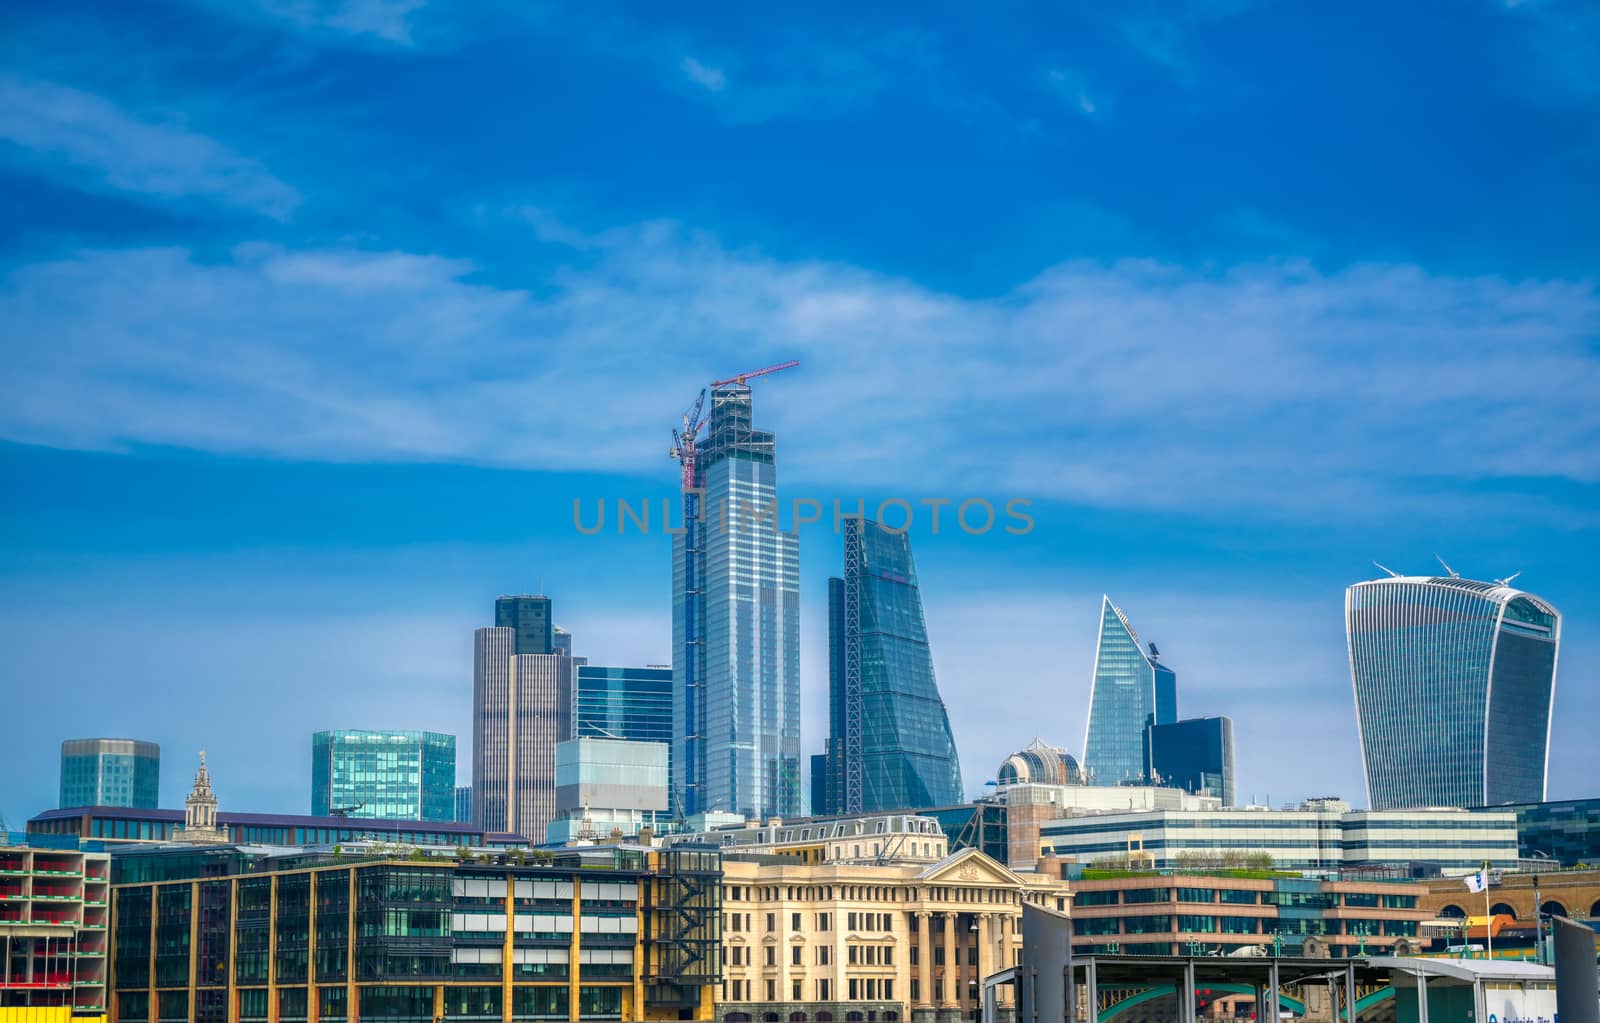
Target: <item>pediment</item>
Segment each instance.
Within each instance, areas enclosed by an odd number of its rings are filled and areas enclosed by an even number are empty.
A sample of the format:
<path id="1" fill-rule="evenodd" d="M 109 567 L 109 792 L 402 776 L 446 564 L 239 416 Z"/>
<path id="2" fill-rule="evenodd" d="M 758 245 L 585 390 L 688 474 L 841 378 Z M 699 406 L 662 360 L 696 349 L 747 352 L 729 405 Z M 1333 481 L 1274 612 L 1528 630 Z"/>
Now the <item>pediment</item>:
<path id="1" fill-rule="evenodd" d="M 919 881 L 935 884 L 967 884 L 1016 886 L 1022 883 L 1021 878 L 1001 864 L 974 848 L 963 849 L 924 869 L 918 876 Z"/>

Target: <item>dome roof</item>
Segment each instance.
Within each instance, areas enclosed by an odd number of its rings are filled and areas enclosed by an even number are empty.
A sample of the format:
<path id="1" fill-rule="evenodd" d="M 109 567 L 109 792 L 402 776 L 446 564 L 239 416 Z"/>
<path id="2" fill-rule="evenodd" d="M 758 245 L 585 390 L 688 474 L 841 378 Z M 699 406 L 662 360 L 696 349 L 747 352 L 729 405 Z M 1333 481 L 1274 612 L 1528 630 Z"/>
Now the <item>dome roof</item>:
<path id="1" fill-rule="evenodd" d="M 1065 748 L 1048 745 L 1036 737 L 1027 748 L 1012 754 L 1003 761 L 997 772 L 997 783 L 1001 786 L 1021 784 L 1075 785 L 1083 783 L 1084 779 L 1079 763 Z"/>

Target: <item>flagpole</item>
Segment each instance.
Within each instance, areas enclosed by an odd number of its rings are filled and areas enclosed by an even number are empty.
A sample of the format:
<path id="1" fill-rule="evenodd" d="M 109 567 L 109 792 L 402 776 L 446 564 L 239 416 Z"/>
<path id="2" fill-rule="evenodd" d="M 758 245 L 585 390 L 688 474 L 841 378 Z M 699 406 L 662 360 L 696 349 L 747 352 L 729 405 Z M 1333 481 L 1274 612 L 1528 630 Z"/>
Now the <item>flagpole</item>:
<path id="1" fill-rule="evenodd" d="M 1493 957 L 1492 930 L 1492 918 L 1489 911 L 1490 901 L 1490 885 L 1489 862 L 1485 860 L 1481 877 L 1483 884 L 1486 914 L 1486 938 L 1487 958 L 1492 961 Z"/>

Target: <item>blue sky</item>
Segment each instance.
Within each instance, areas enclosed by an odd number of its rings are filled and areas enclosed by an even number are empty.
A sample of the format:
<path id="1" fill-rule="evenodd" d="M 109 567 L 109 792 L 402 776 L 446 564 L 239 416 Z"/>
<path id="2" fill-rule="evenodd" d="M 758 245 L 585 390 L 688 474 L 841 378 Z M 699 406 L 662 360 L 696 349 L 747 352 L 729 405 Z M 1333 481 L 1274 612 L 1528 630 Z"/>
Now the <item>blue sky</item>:
<path id="1" fill-rule="evenodd" d="M 1427 573 L 1436 550 L 1469 577 L 1511 574 L 1567 614 L 1549 787 L 1553 797 L 1591 796 L 1599 630 L 1600 394 L 1600 14 L 1588 3 L 1349 4 L 936 5 L 873 13 L 852 5 L 447 4 L 425 0 L 246 0 L 101 4 L 65 0 L 0 16 L 0 650 L 11 725 L 0 810 L 14 825 L 55 801 L 57 743 L 70 735 L 129 734 L 164 744 L 163 803 L 177 806 L 204 745 L 225 809 L 306 809 L 310 731 L 331 727 L 468 728 L 471 636 L 499 592 L 544 589 L 594 662 L 669 660 L 669 556 L 662 536 L 578 536 L 571 502 L 672 495 L 667 429 L 705 381 L 791 357 L 802 367 L 756 383 L 758 418 L 777 431 L 786 497 L 1031 500 L 1037 527 L 1027 536 L 913 532 L 936 665 L 972 789 L 1033 736 L 1081 748 L 1099 596 L 1109 592 L 1180 673 L 1180 711 L 1236 717 L 1242 793 L 1275 803 L 1334 792 L 1363 801 L 1341 618 L 1343 588 L 1386 565 Z M 825 579 L 840 562 L 838 538 L 816 527 L 802 535 L 804 746 L 816 751 L 825 734 Z"/>

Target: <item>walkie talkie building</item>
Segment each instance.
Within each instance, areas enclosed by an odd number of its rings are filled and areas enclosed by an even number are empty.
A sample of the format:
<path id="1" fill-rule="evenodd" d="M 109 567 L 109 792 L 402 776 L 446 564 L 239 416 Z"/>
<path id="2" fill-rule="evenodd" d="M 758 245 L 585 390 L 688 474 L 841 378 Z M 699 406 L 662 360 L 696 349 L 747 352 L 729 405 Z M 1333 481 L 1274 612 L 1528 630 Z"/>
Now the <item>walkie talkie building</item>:
<path id="1" fill-rule="evenodd" d="M 1499 581 L 1488 583 L 1459 578 L 1394 576 L 1351 585 L 1345 595 L 1348 647 L 1370 808 L 1458 807 L 1537 802 L 1545 798 L 1548 741 L 1561 623 L 1560 612 L 1543 600 Z"/>

